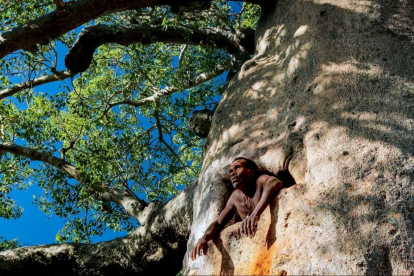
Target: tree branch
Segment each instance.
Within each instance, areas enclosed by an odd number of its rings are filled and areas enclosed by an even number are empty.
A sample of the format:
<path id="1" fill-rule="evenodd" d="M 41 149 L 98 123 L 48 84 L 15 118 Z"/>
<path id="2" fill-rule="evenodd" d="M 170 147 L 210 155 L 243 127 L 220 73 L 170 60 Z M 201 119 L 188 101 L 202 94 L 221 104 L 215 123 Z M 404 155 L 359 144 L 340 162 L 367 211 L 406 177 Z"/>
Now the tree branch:
<path id="1" fill-rule="evenodd" d="M 163 134 L 161 121 L 158 113 L 159 107 L 159 102 L 158 98 L 155 98 L 154 101 L 154 108 L 153 115 L 156 121 L 156 127 L 158 131 L 159 140 L 171 153 L 177 160 L 179 162 L 184 165 L 178 155 L 174 150 L 164 139 Z"/>
<path id="2" fill-rule="evenodd" d="M 88 67 L 92 59 L 93 53 L 96 48 L 90 49 L 91 45 L 87 42 L 91 39 L 94 40 L 94 33 L 102 29 L 106 30 L 98 35 L 103 37 L 111 26 L 97 25 L 86 29 L 84 36 L 80 35 L 77 42 L 66 57 L 66 61 L 76 67 L 80 66 L 83 68 Z M 76 72 L 69 70 L 58 71 L 50 75 L 40 77 L 30 81 L 28 81 L 0 91 L 0 99 L 2 99 L 15 94 L 25 89 L 32 88 L 44 84 L 53 82 L 59 80 L 63 80 L 75 76 Z M 251 37 L 254 34 L 246 32 L 242 35 L 238 34 L 236 39 L 235 35 L 227 31 L 223 31 L 223 35 L 221 37 L 213 35 L 216 31 L 209 30 L 204 33 L 210 32 L 210 39 L 204 40 L 206 44 L 210 43 L 214 43 L 214 38 L 224 43 L 226 39 L 233 40 L 233 46 L 229 45 L 224 46 L 230 51 L 236 51 L 236 47 L 240 47 L 241 51 L 238 57 L 243 59 L 239 62 L 244 62 L 244 58 L 249 58 L 245 54 L 244 46 L 237 45 L 238 39 L 242 39 L 248 48 L 252 48 L 251 46 L 247 46 L 247 41 L 253 41 Z M 203 37 L 202 32 L 198 32 L 198 34 L 193 36 L 193 41 L 196 41 L 197 36 L 200 40 Z M 180 38 L 185 39 L 183 32 L 175 38 L 177 42 Z M 119 37 L 126 36 L 122 39 L 128 40 L 127 32 Z M 172 32 L 171 35 L 164 38 L 174 39 Z M 121 39 L 118 44 L 120 44 L 127 43 Z M 143 31 L 142 27 L 138 27 L 139 30 Z M 136 37 L 144 34 L 136 34 Z M 174 32 L 179 31 L 176 28 Z M 130 44 L 133 40 L 131 37 Z M 249 49 L 249 54 L 250 52 L 252 49 Z M 161 34 L 162 30 L 158 33 Z M 246 38 L 247 35 L 249 39 Z"/>
<path id="3" fill-rule="evenodd" d="M 225 50 L 235 57 L 236 63 L 241 64 L 250 57 L 254 50 L 254 46 L 250 45 L 250 41 L 254 41 L 252 32 L 238 33 L 237 34 L 226 30 L 215 28 L 208 28 L 202 29 L 185 26 L 167 26 L 169 27 L 144 25 L 132 26 L 117 26 L 100 24 L 83 29 L 75 43 L 65 58 L 65 64 L 72 72 L 84 72 L 90 65 L 96 48 L 103 44 L 112 43 L 116 43 L 125 46 L 136 43 L 147 45 L 158 42 L 195 45 L 212 46 Z M 246 35 L 250 38 L 245 39 Z M 245 45 L 241 44 L 242 41 Z"/>
<path id="4" fill-rule="evenodd" d="M 109 106 L 107 110 L 113 107 L 124 104 L 129 105 L 136 107 L 142 106 L 146 104 L 154 102 L 154 100 L 166 96 L 171 95 L 176 92 L 191 88 L 201 84 L 210 80 L 222 74 L 224 71 L 230 69 L 220 65 L 210 72 L 208 72 L 201 74 L 188 84 L 180 87 L 166 87 L 160 90 L 152 96 L 150 96 L 140 100 L 133 100 L 127 99 L 117 102 L 109 104 Z"/>
<path id="5" fill-rule="evenodd" d="M 187 0 L 183 1 L 163 0 L 81 0 L 71 2 L 69 5 L 67 2 L 63 8 L 54 11 L 4 33 L 0 37 L 0 58 L 20 49 L 34 52 L 37 48 L 36 44 L 47 45 L 50 39 L 56 38 L 72 30 L 85 23 L 104 15 L 124 10 L 137 9 L 154 6 L 180 4 L 180 3 L 209 2 L 205 0 Z M 261 0 L 249 0 L 250 3 L 260 4 Z"/>
<path id="6" fill-rule="evenodd" d="M 30 81 L 28 81 L 0 91 L 0 99 L 2 99 L 6 97 L 11 96 L 25 89 L 32 88 L 36 87 L 37 86 L 59 80 L 63 80 L 72 77 L 76 74 L 68 70 L 64 70 L 66 71 L 58 71 L 53 74 L 45 76 L 40 77 Z"/>
<path id="7" fill-rule="evenodd" d="M 193 203 L 194 194 L 197 186 L 197 181 L 166 203 L 157 205 L 152 205 L 151 212 L 148 216 L 148 224 L 140 227 L 131 234 L 124 237 L 96 244 L 58 244 L 18 248 L 11 250 L 0 252 L 0 276 L 37 274 L 47 276 L 56 275 L 57 271 L 65 271 L 64 275 L 101 275 L 106 276 L 118 274 L 123 275 L 176 275 L 182 267 L 182 261 L 187 248 L 187 241 L 192 223 Z"/>
<path id="8" fill-rule="evenodd" d="M 41 161 L 45 163 L 49 164 L 61 170 L 67 174 L 71 177 L 83 183 L 87 183 L 83 178 L 78 170 L 74 166 L 62 159 L 53 156 L 49 154 L 32 149 L 25 147 L 20 146 L 13 144 L 0 144 L 0 152 L 7 152 L 16 155 L 24 156 L 34 161 Z"/>
<path id="9" fill-rule="evenodd" d="M 181 49 L 178 59 L 178 66 L 180 67 L 182 63 L 182 58 L 183 58 L 186 51 L 188 47 L 188 45 L 186 44 L 184 44 Z"/>
<path id="10" fill-rule="evenodd" d="M 144 224 L 146 216 L 144 209 L 148 204 L 142 200 L 134 197 L 124 190 L 113 189 L 109 191 L 104 191 L 94 188 L 93 183 L 89 183 L 73 165 L 64 160 L 53 156 L 53 155 L 13 144 L 0 144 L 0 152 L 7 152 L 12 154 L 26 157 L 34 161 L 41 161 L 50 165 L 66 173 L 70 177 L 74 178 L 88 188 L 88 192 L 97 199 L 105 202 L 110 201 L 121 205 L 129 215 L 139 220 L 141 224 Z"/>

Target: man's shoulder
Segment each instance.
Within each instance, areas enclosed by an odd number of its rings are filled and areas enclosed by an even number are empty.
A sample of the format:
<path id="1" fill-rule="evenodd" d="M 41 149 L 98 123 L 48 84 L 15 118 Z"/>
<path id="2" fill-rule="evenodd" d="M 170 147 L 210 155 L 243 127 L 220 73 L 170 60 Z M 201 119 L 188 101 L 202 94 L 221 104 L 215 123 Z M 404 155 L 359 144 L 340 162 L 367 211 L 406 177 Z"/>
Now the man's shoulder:
<path id="1" fill-rule="evenodd" d="M 229 201 L 236 201 L 241 198 L 243 193 L 239 190 L 237 189 L 234 189 L 229 198 Z"/>
<path id="2" fill-rule="evenodd" d="M 278 180 L 275 176 L 270 175 L 266 174 L 262 174 L 257 178 L 256 182 L 258 185 L 262 185 L 266 183 L 267 181 L 275 179 Z"/>
<path id="3" fill-rule="evenodd" d="M 234 190 L 233 191 L 230 196 L 230 198 L 235 197 L 237 197 L 241 195 L 242 193 L 240 190 L 236 189 Z"/>

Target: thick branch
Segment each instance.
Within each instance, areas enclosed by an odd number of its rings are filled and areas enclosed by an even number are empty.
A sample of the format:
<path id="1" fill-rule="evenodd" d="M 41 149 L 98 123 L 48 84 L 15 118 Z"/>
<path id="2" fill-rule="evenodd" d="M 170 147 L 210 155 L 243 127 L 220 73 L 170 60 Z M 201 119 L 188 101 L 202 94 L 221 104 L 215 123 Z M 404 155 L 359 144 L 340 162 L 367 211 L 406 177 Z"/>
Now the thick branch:
<path id="1" fill-rule="evenodd" d="M 186 251 L 187 241 L 192 222 L 193 197 L 197 182 L 195 182 L 167 203 L 158 205 L 153 208 L 148 220 L 148 224 L 140 227 L 133 233 L 125 237 L 106 242 L 91 245 L 85 244 L 59 244 L 18 248 L 0 253 L 0 275 L 6 276 L 13 275 L 28 275 L 33 274 L 46 275 L 60 275 L 63 271 L 65 275 L 176 275 L 182 267 L 182 261 Z"/>
<path id="2" fill-rule="evenodd" d="M 63 80 L 72 77 L 76 74 L 68 70 L 64 70 L 66 71 L 57 71 L 56 73 L 49 75 L 40 77 L 30 81 L 22 83 L 12 87 L 0 91 L 0 99 L 13 95 L 25 89 L 32 88 L 33 88 L 40 85 L 52 82 L 59 80 Z"/>
<path id="3" fill-rule="evenodd" d="M 144 208 L 148 205 L 145 201 L 133 197 L 126 192 L 121 190 L 113 189 L 108 192 L 98 190 L 86 180 L 76 168 L 76 167 L 64 160 L 53 156 L 53 155 L 13 144 L 0 144 L 0 152 L 7 152 L 15 155 L 24 156 L 34 161 L 41 161 L 50 165 L 66 173 L 70 177 L 75 179 L 87 187 L 89 192 L 97 199 L 105 202 L 110 201 L 119 204 L 124 207 L 127 213 L 137 219 L 143 224 L 145 223 L 145 216 L 143 213 Z"/>
<path id="4" fill-rule="evenodd" d="M 131 195 L 126 191 L 122 190 L 114 189 L 108 192 L 102 192 L 98 193 L 97 197 L 99 200 L 116 203 L 122 206 L 129 215 L 135 218 L 139 221 L 141 225 L 146 224 L 146 221 L 148 213 L 144 210 L 148 205 L 146 202 Z"/>
<path id="5" fill-rule="evenodd" d="M 45 163 L 49 164 L 63 171 L 71 177 L 83 183 L 87 182 L 83 178 L 78 170 L 74 166 L 62 159 L 53 156 L 53 155 L 25 147 L 20 146 L 13 144 L 0 144 L 0 152 L 7 152 L 16 155 L 24 156 L 34 161 L 41 161 Z"/>
<path id="6" fill-rule="evenodd" d="M 84 72 L 90 65 L 96 48 L 103 44 L 111 43 L 115 43 L 126 46 L 135 43 L 139 43 L 146 45 L 158 42 L 197 45 L 213 46 L 225 50 L 230 54 L 234 56 L 238 63 L 241 64 L 250 57 L 254 50 L 254 45 L 252 46 L 254 40 L 252 32 L 240 33 L 236 34 L 226 30 L 215 28 L 209 28 L 203 29 L 180 26 L 170 27 L 141 25 L 137 26 L 111 26 L 103 24 L 84 28 L 75 43 L 65 58 L 65 64 L 72 72 Z M 241 41 L 246 44 L 242 46 Z"/>
<path id="7" fill-rule="evenodd" d="M 11 31 L 4 33 L 0 36 L 0 58 L 20 49 L 32 51 L 37 49 L 36 44 L 46 45 L 50 39 L 56 38 L 74 29 L 83 24 L 99 17 L 103 15 L 115 12 L 132 9 L 138 9 L 146 7 L 165 5 L 182 4 L 196 2 L 210 2 L 205 0 L 187 0 L 183 1 L 165 0 L 81 0 L 77 1 L 73 1 L 69 4 L 67 3 L 61 8 L 13 29 Z M 257 0 L 245 1 L 257 4 L 263 1 Z"/>

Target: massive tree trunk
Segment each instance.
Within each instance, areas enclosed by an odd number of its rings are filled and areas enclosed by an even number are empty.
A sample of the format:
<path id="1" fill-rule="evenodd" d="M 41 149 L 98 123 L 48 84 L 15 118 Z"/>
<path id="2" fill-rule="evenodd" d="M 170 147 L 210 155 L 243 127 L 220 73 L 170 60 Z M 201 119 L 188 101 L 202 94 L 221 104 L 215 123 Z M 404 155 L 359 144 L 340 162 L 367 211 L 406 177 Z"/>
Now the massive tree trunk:
<path id="1" fill-rule="evenodd" d="M 232 80 L 216 110 L 205 148 L 203 170 L 197 182 L 165 205 L 156 206 L 149 215 L 146 224 L 127 237 L 94 245 L 57 245 L 23 248 L 0 253 L 0 275 L 17 275 L 18 271 L 34 272 L 37 268 L 46 275 L 122 275 L 176 274 L 184 256 L 184 273 L 189 274 L 275 274 L 283 269 L 289 274 L 413 274 L 414 254 L 413 250 L 414 204 L 413 186 L 414 172 L 413 142 L 414 110 L 414 52 L 413 37 L 414 5 L 412 1 L 382 0 L 363 1 L 323 0 L 282 0 L 265 7 L 256 34 L 256 54 Z M 220 238 L 212 243 L 208 254 L 190 262 L 185 252 L 190 249 L 222 209 L 229 194 L 228 184 L 224 181 L 227 165 L 238 155 L 252 158 L 269 171 L 275 172 L 287 159 L 291 160 L 289 168 L 298 184 L 282 191 L 261 219 L 256 237 L 236 239 L 234 234 L 237 224 L 224 230 Z"/>
<path id="2" fill-rule="evenodd" d="M 192 247 L 207 227 L 217 216 L 226 199 L 219 196 L 223 189 L 220 173 L 238 155 L 252 158 L 274 173 L 286 158 L 291 158 L 289 169 L 298 184 L 282 191 L 259 225 L 259 232 L 254 239 L 245 238 L 237 239 L 234 234 L 237 225 L 223 230 L 220 239 L 212 243 L 208 254 L 191 261 L 185 256 L 185 274 L 275 274 L 284 269 L 289 275 L 308 274 L 384 274 L 412 275 L 414 259 L 413 242 L 414 211 L 413 182 L 414 176 L 413 141 L 414 89 L 414 52 L 413 37 L 414 5 L 412 1 L 346 1 L 338 0 L 322 1 L 282 0 L 265 8 L 257 30 L 257 52 L 253 59 L 245 64 L 237 76 L 233 78 L 216 111 L 206 145 L 205 157 L 195 202 L 193 222 L 188 248 Z"/>

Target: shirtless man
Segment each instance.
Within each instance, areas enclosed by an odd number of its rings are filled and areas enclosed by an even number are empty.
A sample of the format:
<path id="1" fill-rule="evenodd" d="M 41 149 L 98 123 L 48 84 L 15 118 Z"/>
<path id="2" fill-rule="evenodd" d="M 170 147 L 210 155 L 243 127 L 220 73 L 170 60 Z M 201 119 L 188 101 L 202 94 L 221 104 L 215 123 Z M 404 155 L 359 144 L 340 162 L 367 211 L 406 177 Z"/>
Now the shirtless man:
<path id="1" fill-rule="evenodd" d="M 238 157 L 232 163 L 229 171 L 231 181 L 235 189 L 228 200 L 226 206 L 215 221 L 208 227 L 204 235 L 199 240 L 190 253 L 192 260 L 196 259 L 197 255 L 200 256 L 201 250 L 206 256 L 208 248 L 207 242 L 213 239 L 222 231 L 224 227 L 237 211 L 243 221 L 240 228 L 240 232 L 250 237 L 255 235 L 257 228 L 257 224 L 260 219 L 260 216 L 273 198 L 283 187 L 282 182 L 274 176 L 263 174 L 259 175 L 259 171 L 257 166 L 253 161 L 242 157 Z"/>

